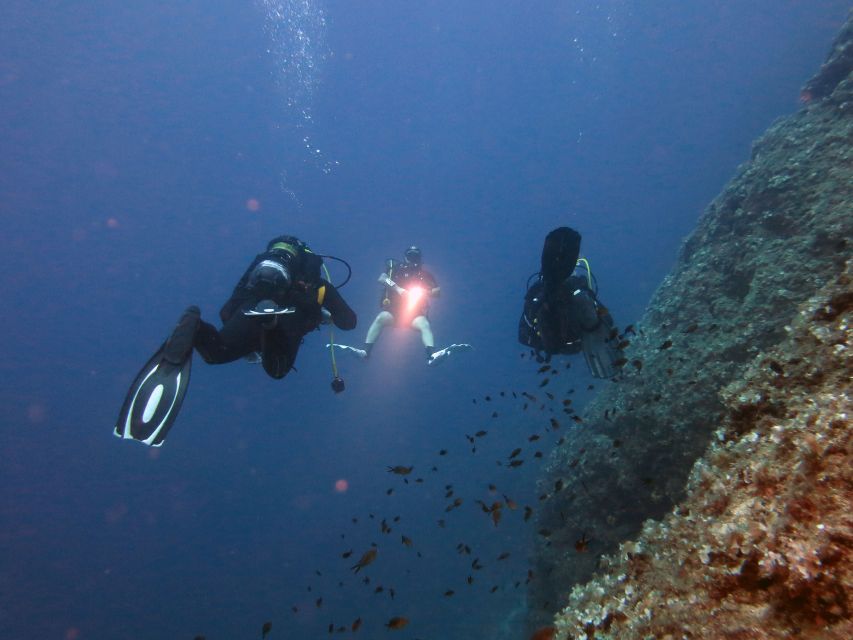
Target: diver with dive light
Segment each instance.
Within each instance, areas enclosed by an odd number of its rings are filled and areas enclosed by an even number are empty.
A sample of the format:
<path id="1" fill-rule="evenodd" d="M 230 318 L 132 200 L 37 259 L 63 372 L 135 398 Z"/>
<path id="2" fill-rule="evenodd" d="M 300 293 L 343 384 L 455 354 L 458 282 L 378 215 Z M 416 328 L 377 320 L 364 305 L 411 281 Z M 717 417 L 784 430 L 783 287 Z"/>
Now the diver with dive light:
<path id="1" fill-rule="evenodd" d="M 385 263 L 385 268 L 378 280 L 383 287 L 380 303 L 380 311 L 369 328 L 362 348 L 339 344 L 326 346 L 339 349 L 363 359 L 368 359 L 374 346 L 385 327 L 392 326 L 414 329 L 420 333 L 428 365 L 432 366 L 446 360 L 453 352 L 471 350 L 471 344 L 454 344 L 439 350 L 435 350 L 433 333 L 428 317 L 431 299 L 438 297 L 441 291 L 434 276 L 423 268 L 422 252 L 417 246 L 411 246 L 405 251 L 403 262 L 388 258 Z"/>
<path id="2" fill-rule="evenodd" d="M 198 306 L 191 306 L 184 313 L 170 337 L 141 370 L 128 392 L 115 429 L 115 435 L 154 446 L 162 444 L 180 409 L 189 382 L 193 348 L 210 364 L 228 363 L 242 358 L 261 363 L 266 373 L 274 379 L 281 379 L 292 369 L 304 336 L 324 324 L 332 324 L 343 330 L 355 329 L 357 317 L 338 292 L 338 288 L 346 284 L 351 274 L 337 287 L 331 283 L 323 258 L 340 261 L 349 269 L 349 265 L 342 259 L 314 254 L 307 245 L 296 237 L 284 235 L 271 240 L 263 253 L 256 256 L 241 278 L 230 297 L 220 310 L 221 330 L 203 321 Z M 344 382 L 338 375 L 334 356 L 332 390 L 338 393 L 344 390 Z"/>
<path id="3" fill-rule="evenodd" d="M 551 231 L 546 237 L 541 256 L 541 270 L 529 277 L 522 315 L 519 322 L 518 339 L 520 343 L 533 349 L 539 361 L 548 361 L 554 355 L 583 353 L 591 373 L 595 378 L 610 379 L 616 376 L 621 355 L 616 346 L 614 323 L 609 311 L 597 298 L 597 284 L 586 259 L 580 257 L 581 234 L 568 227 L 561 227 Z"/>

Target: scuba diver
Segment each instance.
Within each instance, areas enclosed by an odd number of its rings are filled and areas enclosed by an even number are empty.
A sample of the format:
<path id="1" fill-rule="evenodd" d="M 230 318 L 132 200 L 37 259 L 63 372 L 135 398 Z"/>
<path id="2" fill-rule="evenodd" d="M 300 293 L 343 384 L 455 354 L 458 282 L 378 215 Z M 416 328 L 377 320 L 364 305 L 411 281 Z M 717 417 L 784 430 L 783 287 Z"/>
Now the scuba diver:
<path id="1" fill-rule="evenodd" d="M 255 257 L 219 313 L 223 326 L 219 330 L 201 319 L 199 307 L 191 306 L 186 310 L 169 338 L 141 370 L 131 386 L 120 413 L 114 432 L 116 436 L 158 447 L 162 444 L 179 411 L 189 382 L 193 347 L 208 364 L 222 364 L 244 358 L 261 363 L 267 374 L 274 379 L 281 379 L 292 369 L 300 346 L 306 334 L 329 322 L 344 330 L 354 329 L 358 318 L 331 283 L 323 260 L 324 256 L 347 264 L 338 258 L 314 254 L 304 242 L 292 236 L 283 235 L 270 240 L 265 251 Z M 345 389 L 333 359 L 333 390 L 337 393 Z"/>
<path id="2" fill-rule="evenodd" d="M 422 252 L 417 246 L 411 246 L 405 252 L 403 262 L 392 259 L 386 260 L 384 272 L 380 275 L 378 280 L 383 287 L 380 303 L 380 311 L 369 328 L 363 348 L 359 348 L 340 344 L 332 346 L 363 359 L 369 358 L 372 349 L 382 332 L 386 326 L 410 327 L 420 332 L 428 365 L 434 365 L 444 360 L 454 352 L 472 349 L 471 344 L 454 344 L 439 350 L 435 350 L 434 339 L 428 316 L 430 300 L 440 295 L 440 289 L 433 275 L 422 267 Z"/>
<path id="3" fill-rule="evenodd" d="M 591 373 L 595 378 L 612 379 L 618 372 L 617 365 L 621 355 L 615 345 L 614 322 L 608 310 L 597 298 L 597 285 L 586 259 L 580 257 L 581 234 L 571 228 L 561 227 L 550 232 L 546 237 L 541 256 L 541 270 L 529 279 L 523 310 L 519 323 L 518 342 L 535 350 L 538 360 L 550 360 L 551 356 L 559 354 L 574 354 L 582 351 Z"/>

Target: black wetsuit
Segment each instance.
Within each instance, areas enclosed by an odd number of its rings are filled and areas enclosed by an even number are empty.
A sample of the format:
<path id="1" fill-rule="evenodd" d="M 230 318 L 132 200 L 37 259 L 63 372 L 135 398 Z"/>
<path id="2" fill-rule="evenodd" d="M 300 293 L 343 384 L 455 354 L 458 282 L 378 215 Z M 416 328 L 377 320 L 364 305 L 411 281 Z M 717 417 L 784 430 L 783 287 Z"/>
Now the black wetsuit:
<path id="1" fill-rule="evenodd" d="M 424 295 L 417 311 L 411 315 L 415 317 L 420 315 L 427 316 L 429 308 L 430 292 L 438 286 L 436 279 L 432 274 L 421 267 L 390 259 L 386 263 L 386 269 L 390 278 L 400 287 L 407 290 L 418 285 L 424 289 Z M 401 308 L 404 304 L 401 297 L 394 288 L 385 286 L 380 304 L 381 308 L 388 311 L 395 316 L 395 320 L 399 321 Z"/>
<path id="2" fill-rule="evenodd" d="M 356 327 L 357 316 L 332 284 L 319 277 L 319 262 L 313 256 L 302 262 L 312 264 L 309 268 L 296 269 L 292 285 L 271 291 L 258 291 L 249 286 L 249 277 L 255 267 L 263 260 L 277 257 L 276 252 L 266 252 L 256 257 L 221 310 L 220 315 L 223 325 L 220 331 L 207 322 L 200 321 L 193 345 L 205 361 L 211 364 L 228 363 L 256 352 L 261 353 L 264 370 L 273 378 L 283 378 L 292 368 L 304 336 L 318 327 L 322 319 L 322 307 L 331 314 L 331 319 L 338 328 L 348 331 Z M 283 307 L 295 307 L 295 313 L 277 316 L 273 319 L 247 316 L 243 313 L 262 299 L 270 299 Z"/>
<path id="3" fill-rule="evenodd" d="M 576 272 L 547 295 L 542 279 L 537 280 L 529 289 L 525 297 L 524 309 L 519 324 L 519 342 L 534 349 L 551 355 L 558 354 L 574 354 L 580 352 L 583 333 L 595 330 L 602 320 L 599 313 L 600 306 L 593 291 L 589 287 L 584 276 L 585 268 L 579 266 Z"/>

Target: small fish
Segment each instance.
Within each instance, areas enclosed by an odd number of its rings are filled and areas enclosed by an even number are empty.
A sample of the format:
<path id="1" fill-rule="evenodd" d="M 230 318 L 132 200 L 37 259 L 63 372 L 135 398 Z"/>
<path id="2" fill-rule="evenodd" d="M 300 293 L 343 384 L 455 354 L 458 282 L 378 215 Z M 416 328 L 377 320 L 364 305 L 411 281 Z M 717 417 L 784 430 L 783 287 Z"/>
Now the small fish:
<path id="1" fill-rule="evenodd" d="M 369 565 L 376 559 L 378 552 L 376 548 L 371 548 L 363 554 L 359 561 L 354 565 L 350 568 L 356 573 L 357 573 L 363 568 Z"/>
<path id="2" fill-rule="evenodd" d="M 614 367 L 619 368 L 623 367 L 624 365 L 628 363 L 628 359 L 623 357 L 621 358 L 614 359 L 612 363 Z"/>
<path id="3" fill-rule="evenodd" d="M 398 630 L 402 629 L 408 625 L 409 621 L 406 617 L 393 617 L 384 625 L 389 629 L 394 630 Z"/>
<path id="4" fill-rule="evenodd" d="M 538 531 L 539 535 L 540 535 L 546 538 L 550 536 L 552 532 L 549 529 L 543 528 Z"/>
<path id="5" fill-rule="evenodd" d="M 378 594 L 383 592 L 384 591 L 384 587 L 380 585 L 381 586 L 377 586 L 374 590 L 374 594 Z"/>
<path id="6" fill-rule="evenodd" d="M 390 496 L 394 493 L 394 489 L 392 488 L 390 488 L 386 490 L 386 495 Z"/>
<path id="7" fill-rule="evenodd" d="M 503 496 L 506 503 L 506 506 L 511 510 L 516 510 L 517 508 L 517 503 L 512 500 L 507 496 L 504 494 Z"/>
<path id="8" fill-rule="evenodd" d="M 362 619 L 359 617 L 352 623 L 351 628 L 351 632 L 357 632 L 361 626 L 362 624 Z"/>
<path id="9" fill-rule="evenodd" d="M 395 598 L 395 589 L 393 588 L 389 588 L 388 591 L 389 595 L 392 600 Z"/>
<path id="10" fill-rule="evenodd" d="M 264 622 L 262 626 L 262 639 L 266 638 L 270 632 L 272 628 L 272 623 L 268 621 L 269 622 Z"/>
<path id="11" fill-rule="evenodd" d="M 540 438 L 540 436 L 538 434 L 534 434 L 527 438 L 529 442 L 534 442 L 539 440 Z"/>
<path id="12" fill-rule="evenodd" d="M 484 566 L 479 562 L 479 558 L 475 558 L 472 563 L 471 565 L 473 570 L 481 570 Z"/>
<path id="13" fill-rule="evenodd" d="M 494 411 L 491 417 L 493 418 L 497 418 L 498 416 L 498 412 L 496 411 Z"/>
<path id="14" fill-rule="evenodd" d="M 698 324 L 695 323 L 691 323 L 684 331 L 685 334 L 689 334 L 695 332 L 698 328 Z"/>
<path id="15" fill-rule="evenodd" d="M 504 397 L 506 396 L 506 392 L 504 391 L 500 391 L 499 395 L 502 397 Z"/>
<path id="16" fill-rule="evenodd" d="M 616 349 L 621 351 L 628 347 L 630 345 L 630 341 L 628 340 L 622 340 L 616 345 Z"/>
<path id="17" fill-rule="evenodd" d="M 467 584 L 469 585 L 473 584 L 474 579 L 473 576 L 469 575 L 466 580 Z"/>
<path id="18" fill-rule="evenodd" d="M 406 475 L 410 474 L 414 467 L 412 466 L 407 467 L 400 465 L 395 466 L 391 466 L 387 467 L 388 473 L 393 473 L 399 475 Z"/>
<path id="19" fill-rule="evenodd" d="M 442 449 L 439 451 L 439 455 L 442 456 L 443 456 L 447 455 L 448 451 L 446 449 Z"/>
<path id="20" fill-rule="evenodd" d="M 349 550 L 342 553 L 341 556 L 343 559 L 347 559 L 352 555 L 353 551 L 354 550 Z"/>
<path id="21" fill-rule="evenodd" d="M 579 424 L 583 422 L 583 421 L 579 416 L 575 415 L 574 414 L 571 418 L 574 422 Z"/>
<path id="22" fill-rule="evenodd" d="M 549 371 L 552 369 L 551 365 L 546 364 L 542 366 L 538 369 L 537 373 L 544 373 Z"/>
<path id="23" fill-rule="evenodd" d="M 539 388 L 545 387 L 550 382 L 550 378 L 545 378 L 538 384 Z"/>
<path id="24" fill-rule="evenodd" d="M 448 490 L 445 495 L 445 499 L 448 499 L 453 496 L 454 492 L 452 489 L 450 490 Z"/>
<path id="25" fill-rule="evenodd" d="M 515 448 L 507 458 L 512 459 L 516 457 L 522 452 L 522 448 Z"/>
<path id="26" fill-rule="evenodd" d="M 499 561 L 504 560 L 510 557 L 511 554 L 508 552 L 504 552 L 500 554 L 497 559 Z"/>
<path id="27" fill-rule="evenodd" d="M 633 324 L 627 326 L 624 330 L 622 335 L 625 336 L 629 334 L 636 336 L 636 332 Z"/>
<path id="28" fill-rule="evenodd" d="M 499 508 L 491 511 L 491 518 L 495 527 L 497 527 L 500 521 L 501 517 L 501 511 Z"/>
<path id="29" fill-rule="evenodd" d="M 323 599 L 324 598 L 320 597 L 315 601 L 315 605 L 317 608 L 321 608 L 323 603 Z"/>
<path id="30" fill-rule="evenodd" d="M 672 340 L 667 340 L 659 346 L 659 350 L 664 350 L 669 349 L 672 345 L 673 344 Z"/>
<path id="31" fill-rule="evenodd" d="M 512 468 L 516 468 L 522 465 L 524 461 L 520 459 L 515 459 L 517 460 L 512 460 L 508 465 Z"/>
<path id="32" fill-rule="evenodd" d="M 555 398 L 555 397 L 552 393 L 548 392 L 545 392 L 546 398 L 547 396 L 549 400 L 553 401 Z"/>
<path id="33" fill-rule="evenodd" d="M 613 442 L 613 447 L 616 448 L 620 447 L 622 445 L 622 441 L 618 439 L 614 439 Z"/>
<path id="34" fill-rule="evenodd" d="M 529 506 L 525 506 L 524 509 L 524 514 L 523 519 L 525 522 L 529 520 L 533 513 L 533 509 Z"/>
<path id="35" fill-rule="evenodd" d="M 445 528 L 446 524 L 444 519 L 439 519 L 437 522 L 438 526 L 441 528 Z"/>
<path id="36" fill-rule="evenodd" d="M 559 429 L 560 425 L 558 421 L 554 418 L 552 418 L 554 417 L 550 418 L 550 422 L 552 430 L 556 430 Z"/>
<path id="37" fill-rule="evenodd" d="M 536 451 L 534 454 L 534 458 L 541 458 L 543 457 L 543 453 L 540 451 Z"/>
<path id="38" fill-rule="evenodd" d="M 446 597 L 451 597 L 454 595 L 455 591 L 453 590 L 446 590 L 443 595 Z"/>
<path id="39" fill-rule="evenodd" d="M 554 488 L 554 492 L 560 492 L 564 487 L 564 483 L 562 479 L 558 479 L 555 483 Z"/>
<path id="40" fill-rule="evenodd" d="M 481 438 L 487 435 L 488 431 L 484 430 L 480 430 L 475 433 L 475 437 Z"/>
<path id="41" fill-rule="evenodd" d="M 404 535 L 401 536 L 402 540 L 402 544 L 407 547 L 410 548 L 414 545 L 413 544 L 412 540 L 408 537 Z"/>
<path id="42" fill-rule="evenodd" d="M 588 545 L 591 540 L 586 537 L 586 533 L 583 532 L 581 538 L 576 541 L 574 545 L 576 552 L 580 553 L 584 553 L 588 551 Z"/>
<path id="43" fill-rule="evenodd" d="M 487 395 L 484 398 L 485 401 L 490 402 L 492 400 L 491 396 Z"/>
<path id="44" fill-rule="evenodd" d="M 498 490 L 497 489 L 495 485 L 490 483 L 488 486 L 488 488 L 489 492 L 494 493 Z"/>

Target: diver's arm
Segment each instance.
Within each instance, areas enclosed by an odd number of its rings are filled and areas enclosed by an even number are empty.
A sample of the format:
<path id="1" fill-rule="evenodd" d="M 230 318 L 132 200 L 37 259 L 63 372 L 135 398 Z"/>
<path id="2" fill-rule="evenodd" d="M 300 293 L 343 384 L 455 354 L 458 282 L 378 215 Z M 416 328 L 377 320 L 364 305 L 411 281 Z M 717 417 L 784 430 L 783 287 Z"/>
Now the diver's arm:
<path id="1" fill-rule="evenodd" d="M 355 328 L 357 323 L 357 317 L 355 313 L 344 300 L 335 287 L 329 283 L 325 283 L 326 290 L 323 302 L 323 307 L 331 313 L 332 320 L 337 327 L 343 330 L 351 330 Z"/>

